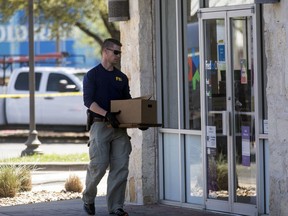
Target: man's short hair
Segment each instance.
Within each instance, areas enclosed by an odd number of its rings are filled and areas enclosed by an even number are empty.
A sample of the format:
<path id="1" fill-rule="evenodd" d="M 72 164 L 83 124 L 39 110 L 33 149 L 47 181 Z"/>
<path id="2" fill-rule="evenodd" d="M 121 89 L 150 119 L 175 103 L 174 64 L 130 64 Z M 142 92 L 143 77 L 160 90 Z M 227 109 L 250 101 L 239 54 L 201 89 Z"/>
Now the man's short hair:
<path id="1" fill-rule="evenodd" d="M 107 38 L 109 39 L 105 39 L 102 45 L 102 51 L 106 48 L 111 48 L 114 44 L 120 46 L 121 48 L 122 44 L 117 39 L 111 38 Z"/>

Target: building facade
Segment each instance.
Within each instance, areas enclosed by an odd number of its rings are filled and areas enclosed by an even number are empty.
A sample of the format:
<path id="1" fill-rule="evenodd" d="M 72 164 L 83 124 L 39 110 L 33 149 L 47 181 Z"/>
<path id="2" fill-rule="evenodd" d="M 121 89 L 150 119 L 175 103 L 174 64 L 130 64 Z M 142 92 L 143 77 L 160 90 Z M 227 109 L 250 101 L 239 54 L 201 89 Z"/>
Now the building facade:
<path id="1" fill-rule="evenodd" d="M 130 130 L 133 145 L 127 191 L 127 201 L 142 204 L 146 204 L 158 202 L 185 207 L 200 208 L 233 214 L 248 215 L 288 215 L 288 190 L 287 127 L 288 121 L 286 117 L 287 97 L 287 86 L 285 57 L 287 53 L 287 1 L 251 0 L 220 1 L 210 0 L 139 0 L 129 2 L 130 19 L 120 23 L 121 39 L 123 44 L 122 69 L 130 79 L 132 97 L 151 94 L 157 99 L 159 121 L 164 125 L 160 128 L 151 128 L 146 131 Z"/>
<path id="2" fill-rule="evenodd" d="M 68 34 L 61 33 L 61 37 L 57 39 L 51 37 L 51 30 L 45 26 L 40 27 L 36 18 L 34 29 L 41 29 L 35 32 L 34 39 L 35 55 L 42 55 L 54 53 L 64 52 L 69 55 L 64 59 L 59 60 L 57 63 L 61 64 L 61 66 L 67 66 L 81 68 L 90 68 L 99 63 L 99 57 L 96 57 L 95 48 L 82 42 L 80 37 L 83 37 L 83 32 L 81 36 L 81 31 L 75 28 Z M 29 37 L 27 15 L 24 10 L 20 10 L 6 23 L 0 24 L 0 60 L 7 58 L 14 57 L 28 56 L 29 50 L 29 44 L 28 35 Z M 55 59 L 54 61 L 40 62 L 34 62 L 38 65 L 44 66 L 49 65 L 55 65 Z M 6 68 L 1 63 L 0 68 L 0 75 L 2 70 Z M 12 67 L 14 68 L 20 67 L 15 62 Z"/>

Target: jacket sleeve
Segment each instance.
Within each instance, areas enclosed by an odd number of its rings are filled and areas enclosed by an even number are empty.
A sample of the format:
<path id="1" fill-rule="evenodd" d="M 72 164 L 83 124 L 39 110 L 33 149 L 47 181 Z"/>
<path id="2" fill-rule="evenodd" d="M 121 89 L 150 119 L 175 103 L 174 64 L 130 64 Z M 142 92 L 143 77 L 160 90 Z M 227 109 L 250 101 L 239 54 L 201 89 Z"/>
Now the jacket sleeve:
<path id="1" fill-rule="evenodd" d="M 88 109 L 94 101 L 94 91 L 93 91 L 95 87 L 94 85 L 95 85 L 93 74 L 91 71 L 88 71 L 84 77 L 83 82 L 83 96 L 84 104 Z"/>
<path id="2" fill-rule="evenodd" d="M 126 84 L 124 90 L 124 99 L 131 99 L 132 98 L 130 94 L 130 89 L 129 82 L 127 77 L 124 78 L 126 78 L 125 81 L 126 79 Z"/>

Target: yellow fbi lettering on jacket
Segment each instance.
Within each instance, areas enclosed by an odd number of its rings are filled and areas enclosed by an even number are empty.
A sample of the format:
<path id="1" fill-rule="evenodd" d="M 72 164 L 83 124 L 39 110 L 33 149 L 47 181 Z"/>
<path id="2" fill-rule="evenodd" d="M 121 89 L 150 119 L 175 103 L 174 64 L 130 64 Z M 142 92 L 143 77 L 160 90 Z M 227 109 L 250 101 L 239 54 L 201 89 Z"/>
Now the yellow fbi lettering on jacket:
<path id="1" fill-rule="evenodd" d="M 117 76 L 115 78 L 116 81 L 122 81 L 122 78 Z"/>

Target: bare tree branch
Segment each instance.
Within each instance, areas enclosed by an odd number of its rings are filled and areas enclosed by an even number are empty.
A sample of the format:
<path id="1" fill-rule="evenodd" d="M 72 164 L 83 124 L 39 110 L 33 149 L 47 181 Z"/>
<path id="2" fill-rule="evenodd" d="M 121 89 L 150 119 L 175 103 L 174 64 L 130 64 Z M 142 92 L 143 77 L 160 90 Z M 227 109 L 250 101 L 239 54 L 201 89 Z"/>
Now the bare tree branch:
<path id="1" fill-rule="evenodd" d="M 103 42 L 103 41 L 98 35 L 91 31 L 85 26 L 81 23 L 80 22 L 76 22 L 75 25 L 76 26 L 82 31 L 86 34 L 91 37 L 101 46 L 102 46 Z"/>

